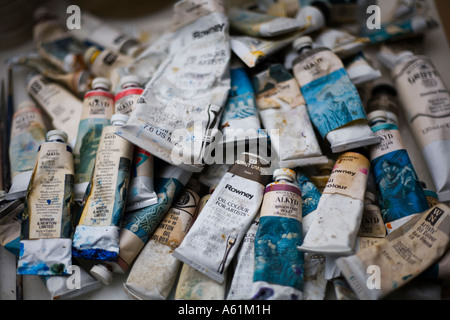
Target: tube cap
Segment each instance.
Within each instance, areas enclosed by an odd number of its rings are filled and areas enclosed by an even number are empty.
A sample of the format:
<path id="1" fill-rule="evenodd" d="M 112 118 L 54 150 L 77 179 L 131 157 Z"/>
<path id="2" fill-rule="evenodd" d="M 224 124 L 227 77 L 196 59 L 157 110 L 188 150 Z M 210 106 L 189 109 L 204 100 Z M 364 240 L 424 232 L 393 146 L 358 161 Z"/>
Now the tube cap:
<path id="1" fill-rule="evenodd" d="M 92 59 L 94 55 L 94 54 L 98 54 L 100 51 L 99 49 L 94 46 L 90 46 L 85 52 L 83 57 L 85 62 L 88 64 L 90 64 L 92 63 Z"/>
<path id="2" fill-rule="evenodd" d="M 308 36 L 305 36 L 295 39 L 292 45 L 294 49 L 294 50 L 298 51 L 303 48 L 306 47 L 311 47 L 313 43 L 312 38 Z"/>
<path id="3" fill-rule="evenodd" d="M 93 266 L 90 271 L 90 272 L 94 278 L 98 280 L 105 285 L 110 285 L 111 282 L 113 278 L 113 274 L 112 273 L 106 266 L 102 264 L 98 264 L 98 265 Z"/>
<path id="4" fill-rule="evenodd" d="M 120 113 L 112 115 L 111 119 L 111 123 L 114 125 L 119 126 L 126 124 L 129 118 L 130 117 L 126 114 L 121 114 Z"/>
<path id="5" fill-rule="evenodd" d="M 68 137 L 67 133 L 61 130 L 52 130 L 48 132 L 46 136 L 47 141 L 60 141 L 66 143 L 68 139 Z"/>
<path id="6" fill-rule="evenodd" d="M 282 168 L 284 169 L 278 169 L 274 171 L 273 175 L 274 181 L 277 181 L 281 179 L 285 179 L 291 181 L 291 182 L 295 181 L 296 177 L 296 172 L 290 169 L 286 169 Z"/>
<path id="7" fill-rule="evenodd" d="M 386 112 L 382 110 L 377 110 L 372 112 L 367 115 L 367 120 L 368 118 L 369 123 L 373 123 L 378 120 L 384 121 L 386 122 L 388 118 Z"/>
<path id="8" fill-rule="evenodd" d="M 396 58 L 395 63 L 396 64 L 403 62 L 409 59 L 414 56 L 414 53 L 410 51 L 403 51 L 398 54 Z"/>
<path id="9" fill-rule="evenodd" d="M 92 82 L 92 88 L 96 89 L 98 88 L 102 88 L 106 90 L 110 90 L 112 85 L 110 80 L 106 78 L 102 77 L 96 77 Z"/>
<path id="10" fill-rule="evenodd" d="M 367 191 L 366 190 L 364 197 L 365 197 L 365 201 L 367 201 L 367 204 L 375 204 L 375 203 L 377 199 L 376 195 L 374 193 Z"/>
<path id="11" fill-rule="evenodd" d="M 141 86 L 141 80 L 138 76 L 132 75 L 129 75 L 122 77 L 119 83 L 119 85 L 122 89 L 126 84 L 136 84 L 137 86 Z"/>
<path id="12" fill-rule="evenodd" d="M 36 108 L 36 104 L 33 101 L 29 100 L 25 100 L 20 103 L 19 102 L 18 109 L 27 108 Z"/>

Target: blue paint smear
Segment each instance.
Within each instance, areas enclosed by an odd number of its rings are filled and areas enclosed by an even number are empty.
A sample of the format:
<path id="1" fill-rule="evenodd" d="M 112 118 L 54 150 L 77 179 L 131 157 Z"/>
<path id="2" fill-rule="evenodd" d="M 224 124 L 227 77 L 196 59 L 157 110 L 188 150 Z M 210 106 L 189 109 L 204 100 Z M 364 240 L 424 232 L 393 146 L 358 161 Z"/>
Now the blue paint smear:
<path id="1" fill-rule="evenodd" d="M 49 266 L 45 263 L 39 262 L 40 263 L 33 264 L 25 263 L 17 268 L 17 274 L 26 275 L 46 275 L 50 276 L 57 275 L 64 275 L 68 274 L 66 270 L 67 270 L 66 266 L 63 264 L 56 264 Z"/>
<path id="2" fill-rule="evenodd" d="M 302 216 L 304 217 L 316 210 L 321 197 L 321 193 L 315 184 L 311 182 L 307 175 L 303 173 L 300 169 L 296 169 L 296 174 L 297 182 L 300 188 L 302 195 Z"/>
<path id="3" fill-rule="evenodd" d="M 80 258 L 90 260 L 110 261 L 114 262 L 117 261 L 118 257 L 118 252 L 112 252 L 107 250 L 101 249 L 84 249 L 80 250 L 74 247 L 72 249 L 72 256 L 76 258 Z"/>

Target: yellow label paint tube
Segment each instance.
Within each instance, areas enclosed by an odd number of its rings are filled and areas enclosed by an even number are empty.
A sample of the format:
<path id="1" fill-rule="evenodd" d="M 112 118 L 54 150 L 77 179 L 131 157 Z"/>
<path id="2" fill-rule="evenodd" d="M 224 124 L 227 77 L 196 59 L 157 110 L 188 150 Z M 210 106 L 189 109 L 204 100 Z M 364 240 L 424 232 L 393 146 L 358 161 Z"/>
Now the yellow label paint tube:
<path id="1" fill-rule="evenodd" d="M 103 128 L 110 125 L 110 120 L 114 112 L 114 97 L 110 91 L 111 82 L 105 78 L 98 77 L 94 79 L 92 86 L 92 90 L 86 93 L 83 102 L 81 119 L 78 125 L 78 130 L 76 142 L 74 149 L 75 179 L 75 200 L 80 203 L 84 200 L 86 189 L 91 179 L 95 161 L 96 154 L 99 144 Z"/>
<path id="2" fill-rule="evenodd" d="M 243 239 L 235 260 L 233 260 L 234 263 L 232 276 L 230 286 L 225 300 L 250 300 L 252 297 L 252 292 L 254 269 L 255 240 L 255 236 L 258 229 L 260 216 L 259 212 L 247 231 Z"/>
<path id="3" fill-rule="evenodd" d="M 34 13 L 33 41 L 37 50 L 40 55 L 61 70 L 68 73 L 74 72 L 85 68 L 83 57 L 83 54 L 85 47 L 83 43 L 71 35 L 63 23 L 55 16 L 48 12 L 46 8 L 40 7 Z"/>
<path id="4" fill-rule="evenodd" d="M 47 141 L 40 146 L 25 201 L 22 223 L 20 247 L 20 253 L 17 270 L 17 274 L 52 275 L 59 275 L 68 274 L 67 268 L 72 265 L 72 253 L 71 224 L 73 204 L 73 179 L 74 171 L 72 150 L 67 143 L 67 133 L 57 130 L 53 130 L 47 133 Z"/>
<path id="5" fill-rule="evenodd" d="M 440 204 L 420 214 L 376 244 L 366 248 L 351 256 L 338 259 L 336 263 L 354 291 L 360 300 L 379 300 L 408 283 L 440 259 L 448 248 L 450 240 L 449 236 L 450 232 L 450 208 L 444 204 Z"/>
<path id="6" fill-rule="evenodd" d="M 349 255 L 353 253 L 357 234 L 362 220 L 364 205 L 364 198 L 370 166 L 370 161 L 361 153 L 357 151 L 344 153 L 339 156 L 333 169 L 326 187 L 320 199 L 316 212 L 316 216 L 311 224 L 309 229 L 299 250 L 306 252 L 327 254 L 334 255 Z"/>
<path id="7" fill-rule="evenodd" d="M 296 182 L 296 172 L 289 169 L 277 169 L 273 175 L 274 181 L 266 186 L 260 213 L 260 220 L 257 232 L 255 236 L 255 260 L 252 290 L 252 300 L 303 300 L 304 273 L 304 254 L 296 248 L 302 244 L 303 237 L 302 230 L 302 196 L 300 188 Z"/>
<path id="8" fill-rule="evenodd" d="M 321 136 L 329 142 L 333 153 L 338 153 L 380 143 L 380 138 L 373 133 L 369 126 L 359 93 L 349 77 L 341 60 L 329 48 L 322 48 L 312 49 L 312 39 L 308 37 L 300 37 L 293 45 L 300 55 L 293 61 L 293 71 L 305 100 L 311 120 Z"/>
<path id="9" fill-rule="evenodd" d="M 163 300 L 167 299 L 176 281 L 176 279 L 181 268 L 181 261 L 172 256 L 173 250 L 177 248 L 189 230 L 196 217 L 199 206 L 200 198 L 198 194 L 200 186 L 197 180 L 191 180 L 182 192 L 174 205 L 170 209 L 136 259 L 124 284 L 124 288 L 127 293 L 135 299 L 144 300 Z"/>
<path id="10" fill-rule="evenodd" d="M 141 250 L 148 241 L 160 223 L 191 177 L 192 173 L 175 166 L 164 163 L 164 167 L 161 168 L 158 166 L 156 178 L 156 192 L 158 196 L 158 201 L 156 204 L 126 213 L 121 226 L 119 248 L 119 258 L 116 264 L 110 264 L 114 272 L 123 273 L 131 266 Z"/>
<path id="11" fill-rule="evenodd" d="M 251 69 L 266 58 L 273 55 L 286 47 L 294 41 L 297 37 L 311 33 L 320 29 L 325 25 L 325 19 L 323 13 L 317 8 L 313 6 L 308 6 L 301 9 L 301 13 L 296 19 L 306 26 L 299 30 L 283 35 L 267 39 L 259 37 L 255 37 L 235 35 L 231 36 L 230 42 L 231 48 L 236 55 Z"/>
<path id="12" fill-rule="evenodd" d="M 9 157 L 11 169 L 12 184 L 7 195 L 5 196 L 5 200 L 13 200 L 25 197 L 26 193 L 34 167 L 37 155 L 37 151 L 40 145 L 46 141 L 46 128 L 41 110 L 31 101 L 25 101 L 19 104 L 17 111 L 13 114 L 9 152 Z"/>
<path id="13" fill-rule="evenodd" d="M 52 119 L 52 124 L 55 129 L 62 130 L 68 134 L 68 142 L 71 147 L 74 147 L 76 142 L 79 122 L 80 121 L 83 108 L 83 102 L 63 86 L 56 82 L 49 80 L 42 75 L 33 73 L 31 73 L 27 78 L 27 90 L 30 95 L 37 103 L 48 115 Z"/>
<path id="14" fill-rule="evenodd" d="M 285 17 L 281 17 L 273 16 L 239 8 L 240 7 L 233 7 L 228 9 L 228 16 L 230 20 L 230 26 L 232 30 L 237 31 L 245 35 L 256 37 L 272 37 L 284 34 L 304 28 L 305 28 L 307 22 Z"/>
<path id="15" fill-rule="evenodd" d="M 73 257 L 94 260 L 116 261 L 119 253 L 119 232 L 128 194 L 128 188 L 133 152 L 133 144 L 115 134 L 127 120 L 129 116 L 121 114 L 114 114 L 111 120 L 113 124 L 103 128 L 98 149 L 96 153 L 95 165 L 91 181 L 86 191 L 87 197 L 77 226 L 73 238 Z"/>
<path id="16" fill-rule="evenodd" d="M 278 167 L 289 168 L 303 167 L 327 162 L 327 158 L 323 155 L 309 117 L 304 98 L 293 75 L 285 69 L 283 65 L 279 63 L 274 63 L 267 66 L 264 70 L 256 74 L 253 78 L 253 83 L 256 94 L 256 101 L 264 128 L 268 130 L 272 146 L 275 151 L 278 158 Z"/>
<path id="17" fill-rule="evenodd" d="M 450 200 L 450 157 L 450 93 L 446 85 L 443 81 L 438 71 L 430 59 L 424 56 L 415 56 L 410 52 L 404 52 L 399 55 L 395 66 L 392 71 L 393 80 L 396 87 L 401 105 L 416 142 L 426 163 L 433 181 L 440 201 L 444 202 Z"/>
<path id="18" fill-rule="evenodd" d="M 187 264 L 183 264 L 181 270 L 176 287 L 174 299 L 177 300 L 224 300 L 226 293 L 226 281 L 219 283 L 215 281 L 203 273 L 192 267 Z M 226 278 L 226 273 L 224 276 L 224 281 Z"/>
<path id="19" fill-rule="evenodd" d="M 266 160 L 254 154 L 244 153 L 239 156 L 235 163 L 223 177 L 181 244 L 172 254 L 176 257 L 219 283 L 223 283 L 225 274 L 245 234 L 258 212 L 262 201 L 265 182 L 271 177 L 267 175 L 267 170 L 270 165 Z"/>
<path id="20" fill-rule="evenodd" d="M 143 94 L 138 101 L 134 112 L 130 115 L 130 119 L 123 129 L 121 136 L 151 153 L 156 157 L 187 170 L 194 172 L 200 172 L 204 167 L 206 159 L 211 155 L 209 151 L 215 144 L 221 112 L 228 96 L 230 86 L 229 67 L 230 53 L 227 17 L 223 13 L 214 12 L 195 21 L 176 31 L 170 45 L 170 51 L 152 78 L 147 84 Z"/>

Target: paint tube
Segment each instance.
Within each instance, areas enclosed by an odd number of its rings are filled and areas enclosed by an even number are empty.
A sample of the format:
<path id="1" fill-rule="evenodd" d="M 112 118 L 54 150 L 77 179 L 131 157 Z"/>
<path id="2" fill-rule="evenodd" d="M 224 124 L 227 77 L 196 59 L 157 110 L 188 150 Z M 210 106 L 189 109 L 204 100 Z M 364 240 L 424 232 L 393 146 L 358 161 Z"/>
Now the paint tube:
<path id="1" fill-rule="evenodd" d="M 309 229 L 299 250 L 306 252 L 327 254 L 334 255 L 348 255 L 353 253 L 357 236 L 363 215 L 364 203 L 364 198 L 370 165 L 369 159 L 364 156 L 364 151 L 355 151 L 341 154 L 337 159 L 328 183 L 320 199 L 316 212 L 316 216 Z"/>
<path id="2" fill-rule="evenodd" d="M 49 80 L 42 75 L 30 73 L 27 79 L 27 91 L 30 95 L 37 103 L 48 115 L 51 119 L 53 127 L 56 129 L 65 131 L 68 136 L 68 142 L 71 147 L 75 147 L 75 142 L 77 138 L 78 124 L 82 114 L 83 104 L 81 100 L 77 98 L 74 94 L 58 83 Z"/>
<path id="3" fill-rule="evenodd" d="M 252 296 L 252 290 L 254 270 L 255 238 L 258 229 L 260 217 L 259 212 L 253 222 L 252 222 L 243 239 L 235 260 L 233 260 L 235 264 L 233 270 L 230 286 L 225 300 L 250 300 Z"/>
<path id="4" fill-rule="evenodd" d="M 213 280 L 203 273 L 192 267 L 184 263 L 183 263 L 177 284 L 174 297 L 175 300 L 224 300 L 226 293 L 226 281 L 219 283 Z M 226 274 L 224 276 L 226 279 Z"/>
<path id="5" fill-rule="evenodd" d="M 323 155 L 308 114 L 304 99 L 300 91 L 297 83 L 293 75 L 286 70 L 283 65 L 279 63 L 271 64 L 261 72 L 257 73 L 253 78 L 253 82 L 256 94 L 256 101 L 264 128 L 269 131 L 271 143 L 278 156 L 278 166 L 285 168 L 303 167 L 326 162 L 328 160 Z"/>
<path id="6" fill-rule="evenodd" d="M 132 75 L 128 75 L 121 78 L 118 86 L 122 89 L 115 95 L 115 113 L 127 114 L 128 115 L 134 110 L 136 102 L 144 91 L 140 86 L 141 85 L 140 78 L 136 76 Z"/>
<path id="7" fill-rule="evenodd" d="M 72 35 L 81 41 L 94 43 L 102 47 L 111 49 L 122 54 L 133 57 L 139 54 L 143 50 L 143 46 L 138 39 L 113 26 L 106 23 L 94 15 L 84 10 L 81 12 L 81 19 L 80 23 L 82 27 L 78 29 L 71 29 L 70 31 Z"/>
<path id="8" fill-rule="evenodd" d="M 26 197 L 21 229 L 20 252 L 17 270 L 17 274 L 58 275 L 68 274 L 67 268 L 72 265 L 72 241 L 71 237 L 72 227 L 71 223 L 73 207 L 73 186 L 74 170 L 72 149 L 67 143 L 67 133 L 57 130 L 53 130 L 47 133 L 47 141 L 40 146 Z"/>
<path id="9" fill-rule="evenodd" d="M 252 293 L 252 300 L 303 300 L 304 271 L 304 255 L 296 248 L 302 244 L 303 237 L 302 228 L 302 198 L 300 187 L 295 183 L 296 179 L 295 171 L 287 169 L 277 169 L 273 175 L 273 182 L 266 186 L 260 214 L 260 221 L 255 238 L 255 260 Z"/>
<path id="10" fill-rule="evenodd" d="M 45 8 L 38 8 L 34 13 L 33 41 L 38 52 L 41 56 L 63 71 L 69 73 L 84 69 L 85 69 L 83 54 L 85 47 L 82 42 L 72 36 L 62 23 Z"/>
<path id="11" fill-rule="evenodd" d="M 111 117 L 112 124 L 103 128 L 96 154 L 94 170 L 88 187 L 86 191 L 86 198 L 79 221 L 74 233 L 72 253 L 74 257 L 91 260 L 102 261 L 117 261 L 119 249 L 119 232 L 125 209 L 126 202 L 128 195 L 128 188 L 133 152 L 133 145 L 115 134 L 128 119 L 128 115 L 116 114 Z"/>
<path id="12" fill-rule="evenodd" d="M 305 27 L 292 33 L 268 39 L 246 36 L 235 35 L 230 37 L 230 43 L 232 51 L 250 68 L 254 67 L 267 57 L 272 56 L 289 45 L 297 38 L 302 35 L 308 34 L 318 30 L 325 26 L 325 19 L 324 15 L 320 9 L 313 6 L 308 6 L 301 9 L 298 16 L 295 18 L 305 24 Z"/>
<path id="13" fill-rule="evenodd" d="M 11 171 L 12 184 L 7 195 L 5 196 L 5 200 L 13 200 L 25 197 L 29 183 L 34 167 L 37 155 L 37 151 L 40 145 L 46 141 L 46 134 L 47 132 L 42 113 L 40 109 L 33 102 L 28 100 L 19 104 L 18 108 L 13 117 L 9 150 L 9 156 Z"/>
<path id="14" fill-rule="evenodd" d="M 355 86 L 359 86 L 365 83 L 373 81 L 379 79 L 382 75 L 380 71 L 373 68 L 364 55 L 361 53 L 354 57 L 349 61 L 344 61 L 346 71 L 350 79 Z"/>
<path id="15" fill-rule="evenodd" d="M 228 23 L 225 15 L 217 11 L 209 15 L 202 17 L 178 30 L 170 46 L 170 52 L 153 77 L 148 83 L 127 124 L 123 128 L 121 136 L 165 161 L 191 171 L 199 172 L 203 169 L 204 163 L 209 156 L 208 151 L 214 144 L 216 137 L 221 113 L 230 89 L 229 67 L 230 53 L 229 46 Z"/>
<path id="16" fill-rule="evenodd" d="M 273 16 L 253 11 L 242 9 L 238 7 L 233 7 L 228 10 L 228 16 L 230 20 L 230 26 L 232 30 L 239 32 L 245 35 L 256 37 L 273 37 L 295 31 L 305 27 L 306 21 L 302 21 L 291 18 Z"/>
<path id="17" fill-rule="evenodd" d="M 94 167 L 95 159 L 100 140 L 101 134 L 104 127 L 110 125 L 110 120 L 114 112 L 114 97 L 109 90 L 111 84 L 109 80 L 100 77 L 94 79 L 92 85 L 92 90 L 86 93 L 83 102 L 81 119 L 78 125 L 78 133 L 74 150 L 75 180 L 75 201 L 82 202 L 85 196 L 86 189 L 91 179 Z"/>
<path id="18" fill-rule="evenodd" d="M 80 70 L 68 73 L 63 72 L 38 55 L 32 54 L 27 54 L 10 60 L 15 64 L 31 67 L 47 78 L 58 83 L 62 84 L 79 97 L 82 98 L 89 89 L 92 78 L 90 73 L 86 70 Z"/>
<path id="19" fill-rule="evenodd" d="M 309 178 L 322 194 L 327 184 L 332 170 L 334 166 L 335 161 L 332 159 L 328 159 L 327 163 L 325 164 L 316 165 L 315 168 L 317 169 L 317 173 L 313 174 L 310 175 Z"/>
<path id="20" fill-rule="evenodd" d="M 398 125 L 398 119 L 399 105 L 397 99 L 397 91 L 392 85 L 383 83 L 375 86 L 371 91 L 371 95 L 367 103 L 367 113 L 368 115 L 374 111 L 381 110 L 386 113 L 386 122 Z"/>
<path id="21" fill-rule="evenodd" d="M 52 300 L 68 300 L 77 298 L 100 289 L 103 285 L 99 281 L 94 278 L 86 271 L 81 267 L 75 264 L 72 268 L 74 275 L 68 276 L 42 276 L 42 279 L 45 285 Z M 70 277 L 75 277 L 75 273 L 78 278 L 71 281 Z M 72 289 L 67 283 L 73 284 Z M 74 284 L 73 281 L 80 281 Z"/>
<path id="22" fill-rule="evenodd" d="M 410 19 L 399 21 L 391 21 L 384 24 L 379 28 L 371 30 L 366 29 L 360 36 L 360 38 L 367 39 L 370 44 L 377 44 L 392 40 L 397 40 L 422 34 L 438 27 L 439 25 L 437 21 L 433 17 L 429 16 L 417 16 Z"/>
<path id="23" fill-rule="evenodd" d="M 136 259 L 124 284 L 124 289 L 132 298 L 140 300 L 163 300 L 167 299 L 176 281 L 176 279 L 181 268 L 181 262 L 170 254 L 178 247 L 188 231 L 196 217 L 200 199 L 198 194 L 200 187 L 197 180 L 191 179 L 183 190 L 176 202 L 170 209 Z"/>
<path id="24" fill-rule="evenodd" d="M 368 44 L 369 40 L 363 38 L 359 38 L 345 30 L 341 29 L 327 28 L 320 33 L 315 39 L 314 46 L 315 48 L 326 47 L 330 49 L 341 59 L 345 59 L 356 55 L 362 51 Z"/>
<path id="25" fill-rule="evenodd" d="M 384 238 L 387 233 L 382 214 L 379 206 L 372 204 L 365 204 L 361 224 L 358 233 L 358 237 L 363 237 Z"/>
<path id="26" fill-rule="evenodd" d="M 386 124 L 387 117 L 383 110 L 373 111 L 368 117 L 374 132 L 381 137 L 382 141 L 379 145 L 371 147 L 370 151 L 371 163 L 378 194 L 379 202 L 382 213 L 383 219 L 387 225 L 388 233 L 392 230 L 392 226 L 397 225 L 402 221 L 409 216 L 423 212 L 429 207 L 426 197 L 411 160 L 405 147 L 398 127 L 394 124 Z"/>
<path id="27" fill-rule="evenodd" d="M 199 18 L 210 14 L 214 12 L 220 12 L 226 14 L 223 0 L 210 1 L 198 0 L 179 0 L 174 4 L 173 9 L 172 23 L 173 25 L 172 30 L 176 31 Z"/>
<path id="28" fill-rule="evenodd" d="M 250 143 L 258 138 L 261 133 L 263 138 L 268 138 L 261 132 L 261 123 L 256 105 L 255 94 L 251 81 L 244 67 L 238 61 L 233 61 L 230 70 L 231 88 L 227 102 L 222 115 L 220 126 L 223 137 L 222 143 L 227 146 L 231 144 L 234 148 L 234 142 L 239 145 Z"/>
<path id="29" fill-rule="evenodd" d="M 347 300 L 358 300 L 357 296 L 355 294 L 344 277 L 339 277 L 332 280 L 336 297 L 336 300 L 340 301 Z"/>
<path id="30" fill-rule="evenodd" d="M 20 253 L 20 244 L 21 226 L 22 214 L 23 216 L 24 203 L 23 199 L 19 199 L 12 201 L 5 204 L 0 207 L 0 245 L 14 255 L 19 257 Z"/>
<path id="31" fill-rule="evenodd" d="M 411 17 L 415 15 L 419 15 L 423 16 L 427 13 L 429 9 L 429 5 L 427 1 L 421 0 L 401 0 L 396 2 L 392 16 L 390 20 L 398 20 L 407 18 Z"/>
<path id="32" fill-rule="evenodd" d="M 293 63 L 293 71 L 305 100 L 311 120 L 321 136 L 329 142 L 333 153 L 338 153 L 379 143 L 381 139 L 373 133 L 368 125 L 366 115 L 358 91 L 349 78 L 342 62 L 332 51 L 327 48 L 312 49 L 312 41 L 310 37 L 303 37 L 296 40 L 293 45 L 300 55 Z"/>
<path id="33" fill-rule="evenodd" d="M 271 165 L 262 157 L 249 153 L 242 153 L 229 170 L 223 177 L 181 244 L 172 254 L 177 258 L 198 270 L 219 283 L 223 283 L 225 274 L 247 230 L 257 214 L 263 198 L 264 187 L 268 178 L 267 167 Z"/>
<path id="34" fill-rule="evenodd" d="M 120 83 L 120 79 L 126 75 L 123 70 L 134 61 L 131 57 L 118 53 L 111 49 L 107 49 L 101 50 L 94 46 L 90 46 L 85 52 L 84 55 L 84 59 L 86 63 L 90 68 L 91 72 L 97 77 L 103 77 L 109 79 L 111 82 L 111 92 L 117 93 L 121 88 Z"/>
<path id="35" fill-rule="evenodd" d="M 376 244 L 366 248 L 351 256 L 340 258 L 335 262 L 360 300 L 379 300 L 410 282 L 430 266 L 439 260 L 447 249 L 449 244 L 450 226 L 449 222 L 450 208 L 444 204 L 440 204 L 420 214 Z"/>
<path id="36" fill-rule="evenodd" d="M 450 162 L 448 162 L 450 146 L 450 129 L 448 125 L 450 114 L 450 93 L 440 76 L 439 72 L 434 66 L 430 59 L 424 56 L 415 56 L 410 52 L 405 52 L 399 55 L 396 65 L 392 72 L 394 83 L 398 93 L 401 105 L 416 142 L 428 168 L 440 201 L 444 202 L 450 200 Z"/>
<path id="37" fill-rule="evenodd" d="M 165 165 L 157 176 L 156 190 L 158 197 L 158 203 L 144 208 L 129 212 L 124 217 L 120 231 L 119 252 L 119 258 L 116 264 L 108 264 L 112 267 L 113 272 L 124 273 L 132 264 L 141 250 L 148 241 L 160 223 L 191 177 L 192 173 L 175 166 L 169 165 Z"/>

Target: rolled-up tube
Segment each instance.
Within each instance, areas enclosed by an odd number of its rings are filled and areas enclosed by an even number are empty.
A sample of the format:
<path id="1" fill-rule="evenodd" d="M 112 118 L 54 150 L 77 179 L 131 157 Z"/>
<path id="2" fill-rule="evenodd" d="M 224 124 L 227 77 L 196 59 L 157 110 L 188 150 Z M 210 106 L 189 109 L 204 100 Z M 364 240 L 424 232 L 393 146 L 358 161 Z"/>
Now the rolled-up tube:
<path id="1" fill-rule="evenodd" d="M 19 274 L 52 275 L 59 275 L 68 274 L 67 268 L 72 264 L 72 253 L 71 224 L 73 204 L 73 181 L 74 171 L 72 150 L 67 143 L 67 134 L 58 130 L 53 130 L 47 133 L 47 141 L 40 146 L 26 197 L 21 230 L 20 251 L 17 272 Z"/>
<path id="2" fill-rule="evenodd" d="M 91 181 L 87 189 L 87 197 L 77 226 L 73 238 L 73 256 L 79 258 L 104 261 L 117 261 L 119 249 L 119 232 L 124 213 L 127 197 L 133 150 L 133 144 L 115 134 L 126 121 L 129 116 L 121 114 L 114 114 L 111 120 L 113 124 L 103 128 L 96 156 L 94 169 Z"/>
<path id="3" fill-rule="evenodd" d="M 292 74 L 284 68 L 282 64 L 276 63 L 268 66 L 264 71 L 257 74 L 253 77 L 253 83 L 257 97 L 256 100 L 260 115 L 264 128 L 268 130 L 272 145 L 278 156 L 278 166 L 284 168 L 290 168 L 303 167 L 327 162 L 327 158 L 323 155 L 309 117 L 305 101 L 296 81 Z"/>
<path id="4" fill-rule="evenodd" d="M 42 113 L 38 107 L 31 101 L 25 101 L 19 104 L 18 109 L 14 114 L 13 118 L 9 150 L 9 157 L 11 169 L 12 184 L 7 195 L 5 197 L 6 200 L 13 200 L 25 197 L 26 193 L 35 164 L 37 155 L 37 151 L 40 145 L 46 141 L 46 134 L 47 132 Z"/>
<path id="5" fill-rule="evenodd" d="M 171 165 L 166 165 L 157 176 L 156 183 L 156 192 L 158 196 L 158 202 L 153 205 L 127 213 L 124 217 L 120 231 L 119 254 L 119 258 L 116 265 L 112 265 L 114 272 L 123 272 L 127 271 L 158 226 L 191 177 L 192 173 Z"/>
<path id="6" fill-rule="evenodd" d="M 198 194 L 200 187 L 197 180 L 191 180 L 181 193 L 176 202 L 170 209 L 136 259 L 124 284 L 124 288 L 127 293 L 134 298 L 142 300 L 163 300 L 167 299 L 176 281 L 181 266 L 181 262 L 170 254 L 179 245 L 195 220 L 200 202 L 200 198 Z"/>

